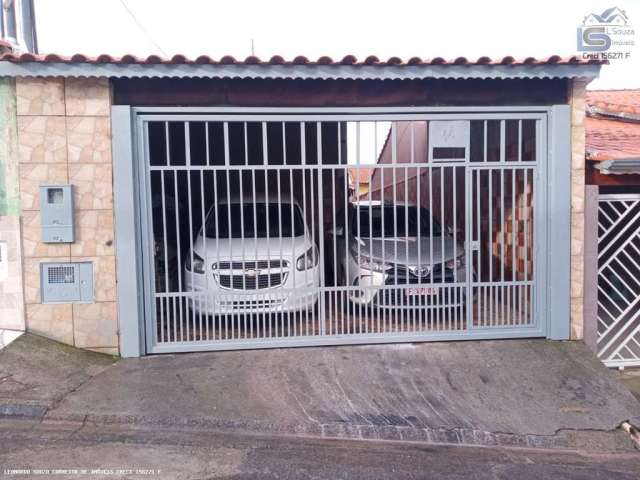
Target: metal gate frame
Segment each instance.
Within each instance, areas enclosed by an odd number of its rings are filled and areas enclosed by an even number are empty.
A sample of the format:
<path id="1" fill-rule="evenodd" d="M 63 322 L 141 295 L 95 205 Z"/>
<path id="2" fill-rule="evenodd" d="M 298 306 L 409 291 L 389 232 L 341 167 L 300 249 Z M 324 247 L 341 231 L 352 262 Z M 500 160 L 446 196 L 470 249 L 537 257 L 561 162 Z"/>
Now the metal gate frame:
<path id="1" fill-rule="evenodd" d="M 116 243 L 121 354 L 126 357 L 155 353 L 225 349 L 245 349 L 324 345 L 536 337 L 567 339 L 569 335 L 570 151 L 570 110 L 566 104 L 549 107 L 480 107 L 312 108 L 140 107 L 112 106 L 114 170 L 114 199 L 116 215 Z M 284 117 L 290 121 L 335 121 L 452 120 L 456 119 L 479 120 L 537 119 L 537 151 L 539 155 L 535 185 L 538 193 L 535 197 L 534 237 L 536 282 L 534 307 L 535 313 L 534 326 L 444 333 L 331 336 L 300 339 L 274 339 L 246 342 L 186 342 L 162 346 L 154 345 L 151 324 L 152 318 L 150 265 L 144 252 L 149 252 L 146 196 L 143 187 L 145 180 L 141 167 L 147 153 L 144 123 L 149 120 L 236 121 L 282 121 Z"/>
<path id="2" fill-rule="evenodd" d="M 624 226 L 619 232 L 620 221 L 628 226 L 630 222 L 638 222 L 638 214 L 632 219 L 626 218 L 626 214 L 640 205 L 640 194 L 619 193 L 598 195 L 598 230 L 602 229 L 603 233 L 598 232 L 598 262 L 602 254 L 607 253 L 607 260 L 598 269 L 597 350 L 597 354 L 606 366 L 621 368 L 640 365 L 640 323 L 634 328 L 626 328 L 638 322 L 640 315 L 640 281 L 631 274 L 623 262 L 633 262 L 631 255 L 640 255 L 636 246 L 631 242 L 640 238 L 640 229 L 628 231 Z M 615 203 L 623 207 L 624 211 L 611 207 L 618 217 L 614 219 L 603 210 L 602 205 Z M 607 268 L 614 274 L 618 284 L 614 284 L 604 273 Z M 616 241 L 622 240 L 625 236 L 629 236 L 613 252 L 609 251 Z M 614 238 L 609 238 L 609 244 L 601 245 L 611 232 L 615 233 Z M 601 222 L 601 214 L 611 224 L 606 228 Z M 612 315 L 612 308 L 619 310 L 619 315 Z M 621 278 L 626 275 L 632 278 L 632 282 Z M 629 300 L 621 309 L 620 300 L 624 301 Z M 633 266 L 640 269 L 640 261 Z M 607 293 L 604 289 L 608 287 L 612 290 Z M 618 300 L 612 299 L 610 295 L 617 296 Z M 629 299 L 626 294 L 630 294 L 633 298 Z M 622 258 L 623 253 L 628 259 Z M 628 347 L 633 346 L 635 351 Z M 600 314 L 606 311 L 606 315 Z M 617 260 L 617 265 L 613 264 Z"/>

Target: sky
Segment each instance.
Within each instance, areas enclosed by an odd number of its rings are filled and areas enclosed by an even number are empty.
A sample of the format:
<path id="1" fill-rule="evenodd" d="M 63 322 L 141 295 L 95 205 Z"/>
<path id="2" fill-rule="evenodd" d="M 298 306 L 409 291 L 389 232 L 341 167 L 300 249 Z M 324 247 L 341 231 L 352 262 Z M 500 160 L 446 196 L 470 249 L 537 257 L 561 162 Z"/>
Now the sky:
<path id="1" fill-rule="evenodd" d="M 489 56 L 493 58 L 511 55 L 517 58 L 530 56 L 543 57 L 553 54 L 570 55 L 576 53 L 576 30 L 585 16 L 615 6 L 625 10 L 636 33 L 631 59 L 615 61 L 602 69 L 601 77 L 590 85 L 591 89 L 640 88 L 640 0 L 572 1 L 563 0 L 508 1 L 486 0 L 482 1 L 374 0 L 326 0 L 313 2 L 301 0 L 224 1 L 207 0 L 35 0 L 40 52 L 66 54 L 82 53 L 94 55 L 102 53 L 169 56 L 179 53 L 194 57 L 205 53 L 215 58 L 227 55 L 243 58 L 251 54 L 252 38 L 255 54 L 264 59 L 276 54 L 289 58 L 302 54 L 312 59 L 324 55 L 339 59 L 348 53 L 362 58 L 372 54 L 384 59 L 391 56 L 428 58 L 440 56 L 447 58 Z"/>

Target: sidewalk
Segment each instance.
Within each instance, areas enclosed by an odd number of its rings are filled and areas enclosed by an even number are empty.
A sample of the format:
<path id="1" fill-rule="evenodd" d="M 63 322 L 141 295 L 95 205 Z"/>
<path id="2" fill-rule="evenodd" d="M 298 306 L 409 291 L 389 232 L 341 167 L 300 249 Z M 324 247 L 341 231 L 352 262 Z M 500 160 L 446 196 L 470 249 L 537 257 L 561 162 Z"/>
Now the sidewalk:
<path id="1" fill-rule="evenodd" d="M 404 440 L 430 443 L 579 449 L 598 452 L 633 451 L 632 441 L 617 427 L 626 419 L 637 424 L 640 417 L 640 403 L 581 343 L 522 340 L 243 351 L 160 356 L 114 361 L 111 357 L 80 351 L 27 334 L 0 352 L 0 414 L 11 419 L 20 418 L 52 425 L 63 424 L 76 428 L 117 427 L 139 429 L 289 435 L 353 439 Z"/>

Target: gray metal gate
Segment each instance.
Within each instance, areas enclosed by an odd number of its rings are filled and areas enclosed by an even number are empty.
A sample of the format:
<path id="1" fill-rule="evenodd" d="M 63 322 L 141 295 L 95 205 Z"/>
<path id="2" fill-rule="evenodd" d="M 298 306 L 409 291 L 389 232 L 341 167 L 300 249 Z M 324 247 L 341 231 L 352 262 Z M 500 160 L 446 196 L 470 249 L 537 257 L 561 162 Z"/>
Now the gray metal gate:
<path id="1" fill-rule="evenodd" d="M 144 163 L 139 175 L 146 306 L 145 314 L 147 349 L 149 353 L 290 346 L 545 336 L 545 290 L 537 287 L 545 272 L 544 256 L 536 253 L 546 245 L 546 181 L 546 115 L 537 113 L 352 113 L 223 113 L 149 114 L 139 116 L 140 148 Z"/>
<path id="2" fill-rule="evenodd" d="M 636 366 L 640 365 L 640 194 L 612 194 L 599 196 L 598 233 L 598 320 L 597 335 L 598 355 L 608 367 Z"/>

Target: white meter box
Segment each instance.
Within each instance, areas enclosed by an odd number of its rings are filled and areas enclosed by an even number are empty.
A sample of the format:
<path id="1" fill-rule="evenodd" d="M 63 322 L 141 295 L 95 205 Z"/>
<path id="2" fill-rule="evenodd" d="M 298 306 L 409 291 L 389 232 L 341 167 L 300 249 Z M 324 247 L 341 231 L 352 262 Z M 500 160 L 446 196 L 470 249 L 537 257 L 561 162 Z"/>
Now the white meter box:
<path id="1" fill-rule="evenodd" d="M 74 219 L 73 192 L 72 185 L 40 185 L 40 192 L 41 234 L 43 243 L 70 243 L 74 241 L 75 234 L 74 227 Z"/>
<path id="2" fill-rule="evenodd" d="M 64 263 L 41 263 L 41 281 L 42 303 L 70 303 L 74 302 L 85 303 L 92 303 L 94 299 L 93 262 L 80 262 L 70 263 L 66 262 Z"/>

